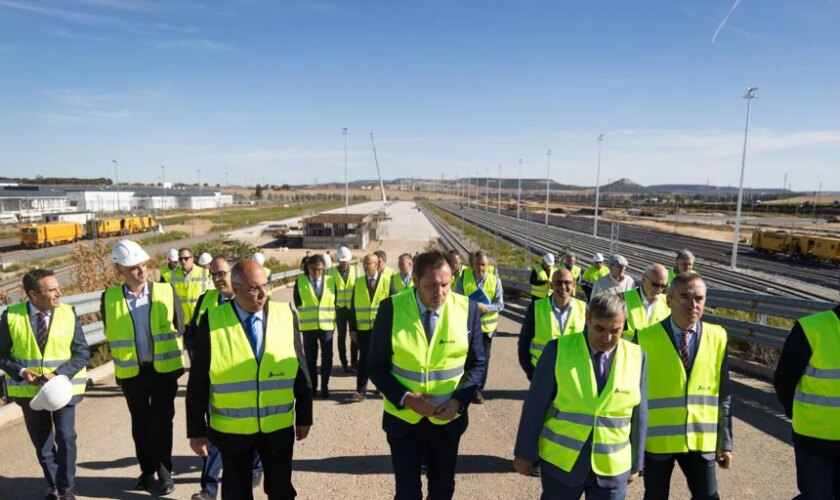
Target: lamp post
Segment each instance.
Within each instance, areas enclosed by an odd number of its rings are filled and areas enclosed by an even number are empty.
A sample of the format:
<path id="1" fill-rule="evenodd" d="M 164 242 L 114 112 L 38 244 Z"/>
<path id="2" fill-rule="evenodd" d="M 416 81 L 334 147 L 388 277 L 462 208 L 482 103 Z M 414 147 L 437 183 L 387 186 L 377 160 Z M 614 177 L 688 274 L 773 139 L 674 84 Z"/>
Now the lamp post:
<path id="1" fill-rule="evenodd" d="M 758 97 L 758 87 L 748 87 L 746 93 L 743 98 L 747 100 L 747 105 L 745 129 L 742 156 L 740 178 L 736 210 L 736 217 L 731 259 L 731 267 L 733 270 L 737 269 L 737 256 L 739 241 L 739 237 L 741 217 L 741 206 L 743 198 L 743 185 L 745 169 L 745 165 L 750 117 L 751 100 Z"/>
<path id="2" fill-rule="evenodd" d="M 598 145 L 598 149 L 596 177 L 595 211 L 594 216 L 593 232 L 593 236 L 597 237 L 597 231 L 599 212 L 600 184 L 601 151 L 601 147 L 604 136 L 604 134 L 600 134 L 597 139 Z"/>
<path id="3" fill-rule="evenodd" d="M 552 152 L 550 148 L 546 153 L 547 157 L 547 166 L 546 189 L 545 214 L 544 226 L 548 226 L 549 209 L 550 193 L 550 176 L 551 156 Z"/>
<path id="4" fill-rule="evenodd" d="M 487 168 L 486 171 L 486 180 L 485 201 L 485 211 L 489 213 L 489 187 L 490 183 L 489 176 L 489 168 Z"/>
<path id="5" fill-rule="evenodd" d="M 517 219 L 520 219 L 520 215 L 521 193 L 522 171 L 522 161 L 521 157 L 518 161 L 518 178 L 517 201 Z"/>
<path id="6" fill-rule="evenodd" d="M 349 181 L 348 158 L 348 135 L 349 131 L 348 128 L 343 128 L 342 133 L 344 137 L 344 156 L 345 178 L 345 214 L 349 213 Z"/>
<path id="7" fill-rule="evenodd" d="M 499 173 L 498 180 L 497 213 L 497 215 L 500 215 L 501 203 L 502 178 L 501 176 L 502 166 L 503 165 L 499 165 L 498 168 Z"/>

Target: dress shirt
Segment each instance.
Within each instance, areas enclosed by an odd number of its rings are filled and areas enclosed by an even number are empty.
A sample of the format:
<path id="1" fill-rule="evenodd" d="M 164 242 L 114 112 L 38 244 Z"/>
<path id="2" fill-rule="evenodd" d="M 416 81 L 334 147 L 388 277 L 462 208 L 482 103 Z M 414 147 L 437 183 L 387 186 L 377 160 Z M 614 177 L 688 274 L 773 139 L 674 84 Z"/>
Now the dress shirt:
<path id="1" fill-rule="evenodd" d="M 133 322 L 135 337 L 135 342 L 139 361 L 145 363 L 154 361 L 154 346 L 150 326 L 151 300 L 148 283 L 144 283 L 139 293 L 135 294 L 124 285 L 123 289 L 126 302 Z"/>
<path id="2" fill-rule="evenodd" d="M 401 272 L 400 274 L 400 277 L 406 287 L 408 287 L 409 282 L 411 278 L 411 274 L 405 275 L 404 276 Z"/>
<path id="3" fill-rule="evenodd" d="M 232 300 L 231 302 L 239 320 L 245 330 L 246 318 L 252 316 L 256 316 L 256 320 L 254 324 L 254 327 L 256 335 L 256 354 L 262 353 L 264 341 L 264 329 L 263 325 L 264 323 L 263 318 L 264 312 L 262 308 L 256 313 L 250 313 L 244 310 L 237 304 L 235 300 Z"/>
<path id="4" fill-rule="evenodd" d="M 615 346 L 609 350 L 604 352 L 605 358 L 604 365 L 605 373 L 608 380 L 611 369 L 613 363 L 614 355 L 616 348 Z M 590 355 L 594 370 L 595 364 L 595 357 L 599 351 L 591 346 L 587 337 L 586 342 L 589 349 Z"/>
<path id="5" fill-rule="evenodd" d="M 654 305 L 656 304 L 657 300 L 662 300 L 658 294 L 654 299 L 654 300 L 649 302 L 646 297 L 643 291 L 640 288 L 639 292 L 642 299 L 643 306 L 645 310 L 647 319 L 650 320 L 652 313 L 654 309 Z"/>
<path id="6" fill-rule="evenodd" d="M 314 292 L 316 297 L 320 300 L 322 296 L 323 290 L 324 278 L 322 275 L 320 278 L 316 279 L 309 277 Z"/>
<path id="7" fill-rule="evenodd" d="M 571 309 L 571 297 L 567 305 L 562 309 L 558 308 L 555 302 L 554 297 L 552 293 L 551 300 L 551 304 L 556 318 L 559 324 L 561 335 L 564 331 Z"/>
<path id="8" fill-rule="evenodd" d="M 52 308 L 46 311 L 42 311 L 33 305 L 31 301 L 27 302 L 27 306 L 31 327 L 37 341 L 38 329 L 38 313 L 40 312 L 46 314 L 46 320 L 48 327 L 48 331 L 51 324 Z M 22 368 L 19 372 L 21 379 L 26 368 Z"/>
<path id="9" fill-rule="evenodd" d="M 685 369 L 689 373 L 696 357 L 698 343 L 702 328 L 702 323 L 699 322 L 688 328 L 693 332 L 689 339 L 688 345 L 689 351 L 689 365 Z M 680 347 L 682 344 L 683 330 L 674 323 L 671 317 L 671 338 L 677 348 L 678 355 L 680 351 Z"/>

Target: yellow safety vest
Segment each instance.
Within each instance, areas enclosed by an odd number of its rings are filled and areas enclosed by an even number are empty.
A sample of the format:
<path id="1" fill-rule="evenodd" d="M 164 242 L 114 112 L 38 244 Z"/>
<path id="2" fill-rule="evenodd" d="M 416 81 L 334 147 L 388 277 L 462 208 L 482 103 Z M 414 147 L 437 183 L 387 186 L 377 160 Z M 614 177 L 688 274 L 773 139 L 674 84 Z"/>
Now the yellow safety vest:
<path id="1" fill-rule="evenodd" d="M 181 301 L 182 309 L 187 322 L 193 316 L 194 310 L 199 297 L 206 291 L 215 287 L 214 286 L 208 270 L 194 265 L 189 277 L 185 277 L 183 269 L 179 266 L 171 275 L 171 283 L 175 293 Z"/>
<path id="2" fill-rule="evenodd" d="M 345 309 L 350 308 L 352 299 L 353 289 L 357 275 L 356 266 L 350 265 L 348 269 L 347 280 L 344 280 L 338 267 L 333 267 L 330 271 L 333 281 L 336 286 L 336 299 L 335 303 L 336 307 Z"/>
<path id="3" fill-rule="evenodd" d="M 624 338 L 632 337 L 633 332 L 642 329 L 659 322 L 669 316 L 671 312 L 667 304 L 666 298 L 664 294 L 660 294 L 654 303 L 650 318 L 648 318 L 641 295 L 642 291 L 639 288 L 623 292 L 623 296 L 627 310 L 627 322 L 628 328 L 623 334 Z"/>
<path id="4" fill-rule="evenodd" d="M 426 395 L 433 404 L 443 404 L 451 399 L 464 373 L 469 345 L 467 324 L 469 308 L 469 298 L 456 294 L 449 294 L 438 319 L 432 339 L 428 343 L 414 292 L 392 296 L 393 312 L 391 374 L 409 391 Z M 400 409 L 384 396 L 384 411 L 411 424 L 417 424 L 423 417 L 407 407 Z M 428 418 L 433 424 L 443 425 L 451 421 Z"/>
<path id="5" fill-rule="evenodd" d="M 294 346 L 294 319 L 289 303 L 268 302 L 262 357 L 258 361 L 231 302 L 208 310 L 210 334 L 210 395 L 209 402 L 210 426 L 217 431 L 230 434 L 255 434 L 259 432 L 267 433 L 294 426 L 294 385 L 299 366 Z"/>
<path id="6" fill-rule="evenodd" d="M 565 266 L 564 266 L 571 274 L 576 284 L 580 279 L 581 273 L 581 269 L 578 265 L 574 265 L 571 269 L 569 269 Z"/>
<path id="7" fill-rule="evenodd" d="M 353 302 L 357 330 L 366 331 L 372 329 L 378 310 L 379 304 L 389 296 L 389 281 L 380 275 L 374 294 L 373 298 L 369 297 L 367 282 L 368 276 L 363 274 L 355 279 Z"/>
<path id="8" fill-rule="evenodd" d="M 793 406 L 793 429 L 797 434 L 827 440 L 840 441 L 840 371 L 840 321 L 833 310 L 823 312 L 807 316 L 799 320 L 812 351 L 808 366 L 797 384 Z"/>
<path id="9" fill-rule="evenodd" d="M 455 289 L 458 279 L 462 277 L 466 269 L 470 269 L 471 266 L 461 265 L 460 269 L 456 272 L 452 271 L 451 286 L 451 290 Z"/>
<path id="10" fill-rule="evenodd" d="M 320 300 L 316 295 L 309 278 L 303 275 L 297 278 L 296 285 L 301 301 L 301 306 L 298 308 L 300 331 L 312 331 L 316 330 L 331 331 L 335 329 L 335 297 L 332 280 L 329 276 L 323 275 L 322 294 Z"/>
<path id="11" fill-rule="evenodd" d="M 473 293 L 479 289 L 474 274 L 474 270 L 470 268 L 465 270 L 462 276 L 462 286 L 465 296 L 469 297 Z M 489 268 L 482 286 L 482 289 L 492 303 L 496 298 L 495 294 L 497 285 L 498 278 L 495 274 L 491 274 Z M 481 327 L 483 333 L 491 333 L 496 331 L 497 327 L 499 312 L 489 312 L 481 316 Z"/>
<path id="12" fill-rule="evenodd" d="M 200 298 L 198 311 L 195 316 L 195 320 L 192 325 L 197 327 L 201 319 L 208 309 L 215 307 L 219 305 L 218 301 L 220 295 L 219 291 L 215 289 L 207 290 L 203 295 L 203 299 Z"/>
<path id="13" fill-rule="evenodd" d="M 161 278 L 163 282 L 170 282 L 171 278 L 172 269 L 171 269 L 167 266 L 163 268 L 160 271 Z"/>
<path id="14" fill-rule="evenodd" d="M 42 355 L 38 346 L 35 334 L 32 329 L 26 301 L 9 307 L 7 311 L 8 326 L 12 344 L 9 356 L 11 360 L 39 374 L 51 373 L 72 358 L 71 345 L 75 334 L 76 315 L 72 306 L 62 304 L 52 310 L 47 342 Z M 12 377 L 6 379 L 8 396 L 14 398 L 34 398 L 42 386 L 30 384 L 24 380 L 17 381 Z M 85 392 L 87 379 L 84 367 L 72 377 L 73 396 L 82 396 Z"/>
<path id="15" fill-rule="evenodd" d="M 536 367 L 537 363 L 549 341 L 571 333 L 582 332 L 585 326 L 586 302 L 570 297 L 570 310 L 562 332 L 553 308 L 551 296 L 534 302 L 534 315 L 535 335 L 531 342 L 530 349 L 532 365 Z"/>
<path id="16" fill-rule="evenodd" d="M 547 413 L 539 441 L 539 458 L 567 472 L 571 471 L 578 458 L 583 447 L 592 433 L 591 467 L 594 473 L 603 476 L 616 476 L 627 472 L 631 469 L 632 461 L 630 438 L 632 411 L 641 401 L 640 386 L 642 367 L 642 350 L 637 346 L 621 339 L 616 346 L 609 376 L 600 396 L 589 350 L 583 334 L 562 337 L 558 339 L 555 373 L 557 393 Z"/>
<path id="17" fill-rule="evenodd" d="M 708 452 L 717 452 L 718 406 L 720 379 L 720 368 L 726 354 L 727 334 L 722 327 L 703 322 L 701 335 L 691 373 L 688 377 L 679 355 L 670 337 L 660 322 L 637 332 L 638 345 L 647 353 L 648 377 L 648 429 L 645 450 L 652 453 L 683 453 L 691 451 Z"/>
<path id="18" fill-rule="evenodd" d="M 131 378 L 139 374 L 139 361 L 136 347 L 134 326 L 124 293 L 123 286 L 117 286 L 106 289 L 104 300 L 104 317 L 105 335 L 108 340 L 114 364 L 116 378 L 121 379 Z M 174 297 L 172 288 L 167 286 L 155 286 L 153 282 L 148 282 L 151 303 L 149 322 L 153 344 L 153 364 L 156 372 L 165 373 L 183 369 L 182 348 L 182 339 L 179 335 L 174 323 Z"/>
<path id="19" fill-rule="evenodd" d="M 585 270 L 583 274 L 582 280 L 593 285 L 594 285 L 597 280 L 605 275 L 609 274 L 609 268 L 603 264 L 601 268 L 597 268 L 593 265 Z"/>
<path id="20" fill-rule="evenodd" d="M 550 268 L 549 272 L 547 273 L 540 263 L 533 265 L 533 270 L 537 275 L 537 279 L 541 281 L 547 281 L 549 282 L 542 285 L 531 285 L 531 296 L 538 298 L 543 298 L 548 297 L 551 293 L 550 281 L 555 269 L 553 265 Z"/>
<path id="21" fill-rule="evenodd" d="M 397 293 L 401 292 L 409 288 L 413 288 L 414 286 L 413 276 L 409 276 L 409 281 L 407 287 L 403 280 L 402 274 L 398 272 L 393 274 L 391 278 L 392 283 L 394 288 Z"/>
<path id="22" fill-rule="evenodd" d="M 668 285 L 669 285 L 677 274 L 681 274 L 676 270 L 675 266 L 674 268 L 669 268 L 668 271 Z M 699 274 L 697 271 L 693 270 L 689 274 L 695 275 Z"/>

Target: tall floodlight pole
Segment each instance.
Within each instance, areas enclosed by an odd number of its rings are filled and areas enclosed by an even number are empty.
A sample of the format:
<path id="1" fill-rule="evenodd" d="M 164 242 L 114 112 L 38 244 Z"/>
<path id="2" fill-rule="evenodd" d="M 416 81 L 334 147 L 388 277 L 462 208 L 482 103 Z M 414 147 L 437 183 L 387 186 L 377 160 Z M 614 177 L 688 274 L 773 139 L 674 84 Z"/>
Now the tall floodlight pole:
<path id="1" fill-rule="evenodd" d="M 743 198 L 743 186 L 745 167 L 746 154 L 747 148 L 751 101 L 759 96 L 757 94 L 758 87 L 749 87 L 746 92 L 743 98 L 747 100 L 747 105 L 745 129 L 742 157 L 740 179 L 739 187 L 736 210 L 736 217 L 731 260 L 731 267 L 733 270 L 737 269 L 737 256 L 739 241 L 739 237 L 741 218 L 741 206 Z"/>
<path id="2" fill-rule="evenodd" d="M 120 199 L 119 191 L 118 168 L 118 163 L 115 159 L 111 161 L 114 165 L 115 173 L 115 185 L 117 204 L 117 210 L 121 212 Z"/>
<path id="3" fill-rule="evenodd" d="M 485 201 L 485 211 L 489 213 L 489 186 L 490 182 L 489 177 L 489 168 L 487 168 L 486 171 L 486 180 Z"/>
<path id="4" fill-rule="evenodd" d="M 467 207 L 469 208 L 471 203 L 471 181 L 468 176 L 466 180 L 467 181 L 466 192 Z"/>
<path id="5" fill-rule="evenodd" d="M 501 164 L 498 167 L 499 174 L 498 178 L 497 209 L 497 215 L 500 215 L 501 203 L 502 180 L 501 174 L 502 168 Z"/>
<path id="6" fill-rule="evenodd" d="M 604 134 L 600 134 L 597 139 L 598 145 L 598 149 L 596 177 L 595 209 L 594 218 L 593 232 L 593 236 L 597 237 L 597 231 L 599 212 L 600 184 L 601 151 L 602 142 L 604 138 Z"/>
<path id="7" fill-rule="evenodd" d="M 547 156 L 547 166 L 546 189 L 545 214 L 544 226 L 548 225 L 549 210 L 550 192 L 550 177 L 551 157 L 552 151 L 549 149 L 546 154 Z"/>
<path id="8" fill-rule="evenodd" d="M 342 133 L 344 137 L 344 157 L 345 179 L 345 214 L 349 213 L 349 181 L 348 158 L 348 128 L 343 128 Z"/>
<path id="9" fill-rule="evenodd" d="M 517 219 L 520 219 L 521 192 L 522 172 L 522 160 L 521 157 L 518 161 L 518 178 L 517 201 Z"/>

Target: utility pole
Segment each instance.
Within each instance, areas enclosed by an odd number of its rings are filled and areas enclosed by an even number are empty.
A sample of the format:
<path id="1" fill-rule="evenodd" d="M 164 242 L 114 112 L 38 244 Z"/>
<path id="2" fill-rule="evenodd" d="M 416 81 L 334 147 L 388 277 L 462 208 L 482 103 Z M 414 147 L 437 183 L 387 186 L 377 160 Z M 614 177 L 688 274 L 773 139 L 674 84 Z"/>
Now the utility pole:
<path id="1" fill-rule="evenodd" d="M 115 173 L 115 188 L 117 200 L 117 212 L 121 211 L 120 198 L 119 190 L 118 169 L 118 163 L 115 159 L 111 161 L 114 165 Z"/>
<path id="2" fill-rule="evenodd" d="M 342 133 L 344 137 L 344 156 L 345 178 L 345 214 L 349 213 L 349 181 L 348 158 L 348 135 L 349 131 L 348 128 L 343 128 Z"/>
<path id="3" fill-rule="evenodd" d="M 163 164 L 161 167 L 162 174 L 161 177 L 161 182 L 163 189 L 163 194 L 162 207 L 165 215 L 167 202 L 166 199 L 166 190 L 165 171 L 165 167 Z"/>
<path id="4" fill-rule="evenodd" d="M 593 236 L 597 237 L 599 210 L 600 186 L 601 151 L 602 142 L 604 138 L 604 134 L 600 134 L 597 139 L 598 144 L 598 148 L 596 182 L 595 204 L 595 208 L 593 230 Z"/>
<path id="5" fill-rule="evenodd" d="M 489 182 L 490 184 L 489 177 L 489 168 L 487 168 L 486 171 L 486 182 L 485 203 L 485 212 L 489 212 Z"/>
<path id="6" fill-rule="evenodd" d="M 517 219 L 520 219 L 521 192 L 522 174 L 522 160 L 521 157 L 518 161 L 518 178 L 517 201 Z"/>
<path id="7" fill-rule="evenodd" d="M 551 156 L 552 152 L 550 148 L 547 153 L 547 166 L 546 189 L 545 214 L 545 218 L 544 225 L 548 226 L 549 209 L 550 193 L 550 178 Z"/>

